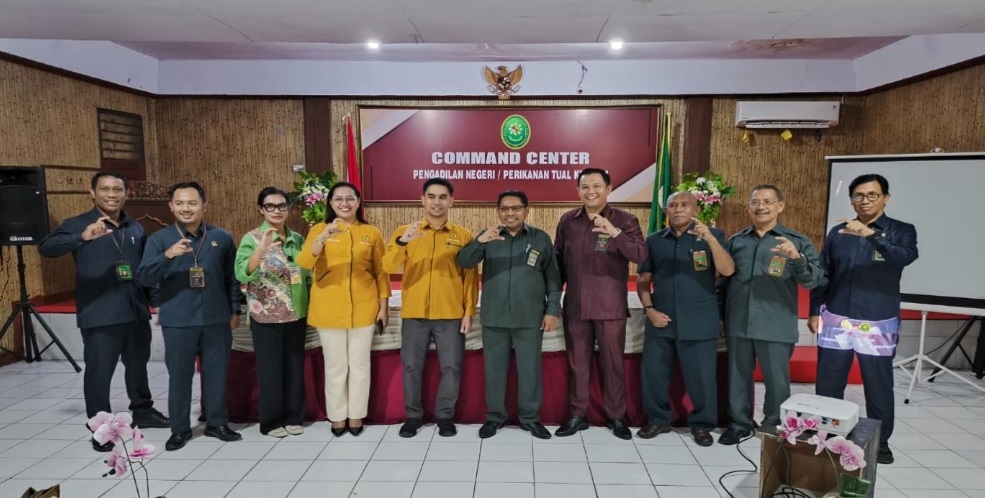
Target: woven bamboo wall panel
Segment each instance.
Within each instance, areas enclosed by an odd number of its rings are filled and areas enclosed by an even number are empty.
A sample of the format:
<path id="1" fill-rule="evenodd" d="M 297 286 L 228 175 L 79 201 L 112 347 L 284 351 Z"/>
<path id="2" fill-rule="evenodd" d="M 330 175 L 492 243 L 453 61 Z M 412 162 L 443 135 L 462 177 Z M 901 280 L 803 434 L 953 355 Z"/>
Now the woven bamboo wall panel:
<path id="1" fill-rule="evenodd" d="M 231 232 L 237 240 L 247 231 L 258 225 L 261 219 L 256 209 L 256 195 L 264 187 L 272 185 L 290 191 L 296 176 L 290 168 L 295 164 L 304 164 L 303 114 L 302 101 L 298 99 L 213 99 L 163 98 L 158 100 L 155 118 L 158 124 L 160 170 L 153 177 L 164 186 L 183 181 L 198 181 L 206 190 L 208 203 L 206 221 Z"/>
<path id="2" fill-rule="evenodd" d="M 934 148 L 941 148 L 948 152 L 979 152 L 985 149 L 985 63 L 938 77 L 870 95 L 866 102 L 863 154 L 929 153 Z"/>
<path id="3" fill-rule="evenodd" d="M 734 126 L 736 101 L 756 99 L 716 98 L 713 104 L 713 115 L 710 165 L 712 170 L 721 174 L 738 189 L 737 196 L 727 199 L 717 225 L 728 235 L 749 224 L 749 218 L 744 206 L 753 186 L 762 183 L 773 183 L 782 190 L 786 199 L 786 207 L 780 222 L 810 236 L 818 245 L 824 237 L 828 176 L 828 167 L 823 157 L 828 155 L 861 153 L 862 147 L 863 117 L 866 105 L 863 97 L 827 96 L 810 98 L 798 97 L 785 100 L 838 100 L 842 102 L 840 124 L 834 128 L 822 131 L 820 141 L 815 139 L 814 130 L 791 130 L 795 136 L 787 143 L 780 136 L 781 130 L 755 130 L 749 144 L 741 142 L 743 130 Z"/>
<path id="4" fill-rule="evenodd" d="M 143 115 L 147 150 L 155 149 L 154 137 L 146 132 L 154 126 L 147 110 L 154 105 L 151 98 L 111 89 L 6 61 L 0 59 L 0 136 L 5 137 L 0 148 L 0 164 L 36 165 L 54 164 L 99 168 L 99 147 L 96 108 L 105 108 Z M 148 170 L 155 166 L 148 157 Z"/>

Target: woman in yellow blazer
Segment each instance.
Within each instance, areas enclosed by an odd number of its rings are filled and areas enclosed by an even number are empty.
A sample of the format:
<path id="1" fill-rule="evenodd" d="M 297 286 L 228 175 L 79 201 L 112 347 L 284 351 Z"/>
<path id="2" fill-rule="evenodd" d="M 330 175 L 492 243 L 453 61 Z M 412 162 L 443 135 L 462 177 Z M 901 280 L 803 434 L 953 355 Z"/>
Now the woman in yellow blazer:
<path id="1" fill-rule="evenodd" d="M 332 432 L 339 437 L 347 431 L 357 437 L 363 430 L 363 419 L 367 415 L 370 384 L 370 352 L 375 328 L 378 324 L 385 328 L 388 322 L 388 299 L 391 295 L 389 276 L 381 267 L 386 244 L 379 230 L 365 221 L 360 193 L 354 184 L 339 182 L 330 189 L 327 197 L 329 205 L 325 222 L 314 225 L 308 234 L 297 260 L 300 267 L 312 270 L 314 282 L 310 292 L 308 323 L 319 331 L 325 362 L 327 415 L 332 424 Z"/>

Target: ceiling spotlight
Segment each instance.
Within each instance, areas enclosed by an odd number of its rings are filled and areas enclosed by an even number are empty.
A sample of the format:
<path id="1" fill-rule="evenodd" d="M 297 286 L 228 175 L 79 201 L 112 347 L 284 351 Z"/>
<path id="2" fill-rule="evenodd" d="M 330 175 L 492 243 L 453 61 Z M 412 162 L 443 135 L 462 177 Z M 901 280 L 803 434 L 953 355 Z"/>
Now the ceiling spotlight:
<path id="1" fill-rule="evenodd" d="M 621 40 L 614 40 L 610 41 L 610 46 L 612 50 L 620 50 L 624 47 L 624 42 Z"/>
<path id="2" fill-rule="evenodd" d="M 367 42 L 367 47 L 374 50 L 379 48 L 380 46 L 380 42 L 373 40 Z"/>

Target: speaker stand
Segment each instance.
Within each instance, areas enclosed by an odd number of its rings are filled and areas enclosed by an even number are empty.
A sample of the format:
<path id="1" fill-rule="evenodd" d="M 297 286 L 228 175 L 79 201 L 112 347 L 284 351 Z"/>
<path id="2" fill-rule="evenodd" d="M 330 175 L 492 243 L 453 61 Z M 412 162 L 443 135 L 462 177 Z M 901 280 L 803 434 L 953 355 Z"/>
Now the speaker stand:
<path id="1" fill-rule="evenodd" d="M 21 356 L 19 353 L 2 348 L 1 349 L 21 358 L 29 363 L 42 360 L 41 354 L 55 344 L 78 373 L 82 370 L 49 326 L 39 314 L 33 304 L 29 300 L 26 287 L 25 268 L 22 246 L 17 244 L 16 248 L 18 273 L 20 289 L 20 299 L 15 305 L 13 311 L 0 330 L 0 341 L 12 327 L 15 317 L 20 316 L 24 333 L 25 345 L 25 355 Z M 37 319 L 38 323 L 43 327 L 53 341 L 43 349 L 39 348 L 37 335 L 35 331 L 32 316 Z"/>

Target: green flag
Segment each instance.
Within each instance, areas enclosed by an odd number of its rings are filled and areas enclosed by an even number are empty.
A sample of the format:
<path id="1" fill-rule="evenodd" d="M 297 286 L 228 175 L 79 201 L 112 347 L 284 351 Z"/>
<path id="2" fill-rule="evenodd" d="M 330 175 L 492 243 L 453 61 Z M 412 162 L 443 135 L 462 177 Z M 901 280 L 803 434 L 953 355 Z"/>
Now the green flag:
<path id="1" fill-rule="evenodd" d="M 664 122 L 661 128 L 661 140 L 656 167 L 648 228 L 647 233 L 652 233 L 664 227 L 664 208 L 668 197 L 672 192 L 671 180 L 670 119 L 670 113 L 665 113 Z"/>

